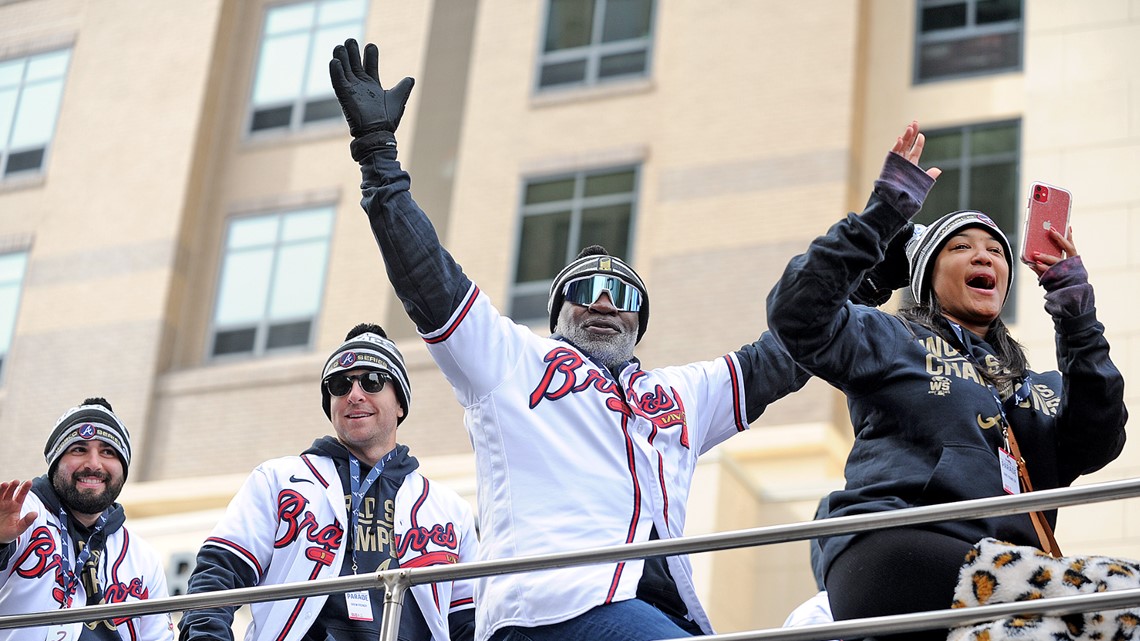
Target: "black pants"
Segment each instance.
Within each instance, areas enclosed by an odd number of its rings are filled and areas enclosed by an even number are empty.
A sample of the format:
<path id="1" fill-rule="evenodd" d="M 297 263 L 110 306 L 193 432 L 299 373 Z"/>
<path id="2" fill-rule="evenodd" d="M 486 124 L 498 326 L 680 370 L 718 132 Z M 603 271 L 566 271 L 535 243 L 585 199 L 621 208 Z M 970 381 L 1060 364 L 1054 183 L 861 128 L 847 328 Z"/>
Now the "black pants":
<path id="1" fill-rule="evenodd" d="M 840 620 L 946 609 L 950 607 L 960 568 L 973 544 L 945 535 L 917 529 L 903 528 L 883 530 L 862 535 L 832 562 L 826 578 L 826 586 L 834 618 Z M 944 641 L 949 631 L 943 629 L 875 637 L 879 639 L 935 640 Z"/>

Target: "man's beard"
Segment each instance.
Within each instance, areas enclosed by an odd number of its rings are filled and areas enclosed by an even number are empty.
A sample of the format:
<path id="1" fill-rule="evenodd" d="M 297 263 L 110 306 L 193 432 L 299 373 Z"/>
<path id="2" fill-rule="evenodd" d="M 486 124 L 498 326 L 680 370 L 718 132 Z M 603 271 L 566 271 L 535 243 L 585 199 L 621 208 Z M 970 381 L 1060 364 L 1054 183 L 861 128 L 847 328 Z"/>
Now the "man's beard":
<path id="1" fill-rule="evenodd" d="M 82 514 L 100 514 L 113 504 L 122 490 L 126 478 L 119 478 L 117 484 L 109 474 L 87 470 L 74 473 L 70 479 L 64 477 L 63 473 L 57 470 L 52 480 L 53 486 L 63 505 L 74 512 Z M 105 490 L 99 493 L 83 492 L 78 489 L 77 477 L 93 474 L 102 475 L 107 486 Z"/>
<path id="2" fill-rule="evenodd" d="M 573 323 L 568 312 L 569 306 L 566 306 L 560 314 L 555 329 L 556 333 L 560 334 L 607 368 L 613 370 L 623 365 L 633 358 L 633 354 L 636 343 L 636 335 L 626 332 L 610 335 L 600 335 L 589 332 L 580 325 Z"/>

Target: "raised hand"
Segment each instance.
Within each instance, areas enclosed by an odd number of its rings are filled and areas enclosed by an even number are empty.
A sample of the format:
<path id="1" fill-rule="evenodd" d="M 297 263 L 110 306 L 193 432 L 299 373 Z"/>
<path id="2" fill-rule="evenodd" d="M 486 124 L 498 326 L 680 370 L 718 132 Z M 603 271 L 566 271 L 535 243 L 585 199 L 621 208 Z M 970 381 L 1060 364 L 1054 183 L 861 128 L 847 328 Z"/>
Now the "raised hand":
<path id="1" fill-rule="evenodd" d="M 1033 252 L 1032 258 L 1035 262 L 1028 267 L 1040 277 L 1051 267 L 1064 259 L 1079 255 L 1073 239 L 1072 228 L 1070 227 L 1065 236 L 1054 228 L 1049 228 L 1049 234 L 1055 245 L 1063 251 L 1064 258 L 1059 255 L 1045 254 L 1041 252 Z"/>
<path id="2" fill-rule="evenodd" d="M 902 136 L 898 137 L 890 151 L 904 157 L 917 167 L 925 144 L 925 137 L 920 131 L 917 121 L 913 121 L 907 127 Z M 933 179 L 937 179 L 941 173 L 940 169 L 933 167 L 924 171 Z"/>
<path id="3" fill-rule="evenodd" d="M 33 512 L 20 516 L 23 504 L 31 487 L 31 481 L 14 481 L 0 483 L 0 545 L 11 543 L 21 534 L 30 527 L 37 517 L 37 513 Z"/>
<path id="4" fill-rule="evenodd" d="M 379 131 L 395 132 L 401 119 L 414 82 L 412 78 L 406 77 L 391 89 L 385 89 L 381 86 L 378 71 L 378 48 L 373 44 L 366 45 L 362 64 L 358 43 L 353 39 L 348 39 L 344 45 L 335 46 L 329 68 L 332 85 L 353 137 L 359 137 Z"/>

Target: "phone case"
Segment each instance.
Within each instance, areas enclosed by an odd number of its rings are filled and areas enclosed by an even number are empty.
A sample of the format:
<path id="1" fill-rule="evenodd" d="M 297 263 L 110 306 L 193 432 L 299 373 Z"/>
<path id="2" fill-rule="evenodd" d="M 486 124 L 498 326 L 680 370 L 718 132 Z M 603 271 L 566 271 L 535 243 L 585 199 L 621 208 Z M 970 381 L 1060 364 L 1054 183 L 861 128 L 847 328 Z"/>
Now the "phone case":
<path id="1" fill-rule="evenodd" d="M 1021 262 L 1032 265 L 1035 261 L 1031 258 L 1034 252 L 1063 256 L 1063 252 L 1049 236 L 1049 229 L 1057 229 L 1064 235 L 1068 231 L 1071 202 L 1071 193 L 1065 189 L 1044 183 L 1034 182 L 1031 186 L 1026 212 L 1020 257 Z"/>

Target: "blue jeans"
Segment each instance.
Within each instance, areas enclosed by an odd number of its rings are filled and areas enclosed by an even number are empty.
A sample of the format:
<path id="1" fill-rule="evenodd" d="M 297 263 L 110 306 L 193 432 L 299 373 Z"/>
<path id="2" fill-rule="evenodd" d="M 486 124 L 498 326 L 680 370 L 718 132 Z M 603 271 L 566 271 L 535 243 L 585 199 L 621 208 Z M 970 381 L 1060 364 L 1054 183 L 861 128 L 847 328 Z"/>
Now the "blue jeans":
<path id="1" fill-rule="evenodd" d="M 622 601 L 598 606 L 570 620 L 543 626 L 528 628 L 512 626 L 498 629 L 490 641 L 650 641 L 694 636 L 700 630 L 693 622 L 679 621 L 638 598 Z"/>

